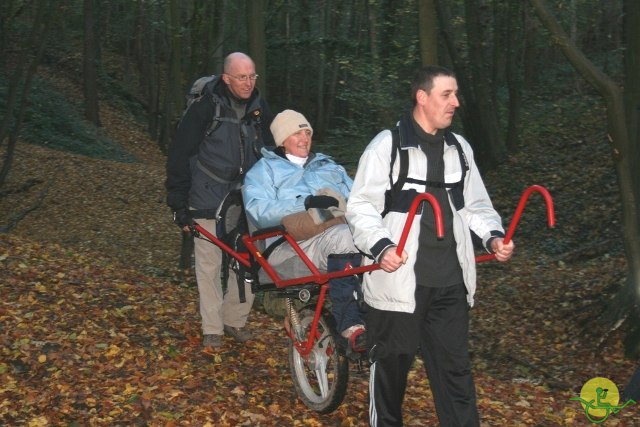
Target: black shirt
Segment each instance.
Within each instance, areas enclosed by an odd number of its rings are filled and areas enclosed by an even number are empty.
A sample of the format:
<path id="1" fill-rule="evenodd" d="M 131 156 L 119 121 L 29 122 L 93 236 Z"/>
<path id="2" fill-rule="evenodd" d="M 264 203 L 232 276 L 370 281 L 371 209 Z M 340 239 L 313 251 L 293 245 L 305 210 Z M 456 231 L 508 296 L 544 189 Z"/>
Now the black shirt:
<path id="1" fill-rule="evenodd" d="M 426 191 L 432 194 L 440 204 L 444 228 L 444 236 L 443 240 L 438 240 L 436 235 L 435 218 L 432 207 L 428 202 L 424 202 L 420 224 L 419 245 L 417 253 L 417 259 L 414 267 L 417 286 L 444 287 L 464 283 L 462 272 L 456 251 L 456 243 L 453 234 L 453 213 L 449 204 L 447 191 L 444 187 L 444 161 L 443 156 L 445 143 L 443 130 L 438 130 L 435 136 L 425 132 L 415 121 L 412 116 L 411 120 L 414 138 L 427 157 L 427 186 Z"/>

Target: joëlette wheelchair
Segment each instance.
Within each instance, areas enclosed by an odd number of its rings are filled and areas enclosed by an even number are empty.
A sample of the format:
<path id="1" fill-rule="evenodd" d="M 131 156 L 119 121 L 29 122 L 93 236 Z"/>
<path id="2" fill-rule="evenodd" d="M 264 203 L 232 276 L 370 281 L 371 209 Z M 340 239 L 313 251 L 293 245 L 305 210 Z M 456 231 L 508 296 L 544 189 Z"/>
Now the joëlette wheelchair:
<path id="1" fill-rule="evenodd" d="M 333 316 L 325 306 L 330 279 L 361 274 L 381 268 L 376 263 L 323 274 L 309 259 L 282 225 L 249 233 L 239 189 L 226 198 L 221 207 L 227 208 L 218 218 L 217 237 L 195 222 L 192 230 L 195 237 L 207 240 L 221 248 L 228 265 L 223 271 L 231 270 L 235 272 L 242 300 L 246 282 L 250 282 L 253 292 L 275 292 L 276 296 L 284 298 L 286 307 L 285 330 L 290 340 L 289 353 L 289 367 L 297 395 L 308 408 L 319 413 L 331 413 L 342 403 L 347 388 L 350 360 L 361 364 L 366 357 L 363 352 L 357 361 L 344 344 L 344 340 L 336 330 Z M 268 256 L 274 245 L 264 248 L 267 240 L 273 240 L 289 243 L 309 271 L 308 275 L 284 280 L 273 266 L 269 265 Z M 429 193 L 417 194 L 412 204 L 397 247 L 397 254 L 402 253 L 414 218 L 423 202 L 429 202 L 434 213 L 437 236 L 443 237 L 443 227 L 440 207 L 436 199 Z M 505 237 L 505 242 L 510 241 L 528 199 L 533 192 L 539 192 L 546 202 L 548 225 L 552 228 L 555 224 L 553 202 L 545 187 L 534 185 L 524 191 Z M 476 256 L 476 262 L 483 262 L 495 258 L 492 254 Z M 303 304 L 294 303 L 295 298 Z"/>

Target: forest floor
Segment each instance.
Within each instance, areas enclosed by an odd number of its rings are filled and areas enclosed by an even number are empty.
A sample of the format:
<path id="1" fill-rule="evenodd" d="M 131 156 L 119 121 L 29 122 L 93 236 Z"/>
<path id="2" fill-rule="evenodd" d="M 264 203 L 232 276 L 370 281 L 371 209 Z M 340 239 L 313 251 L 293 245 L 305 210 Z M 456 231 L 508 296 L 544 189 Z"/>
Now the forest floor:
<path id="1" fill-rule="evenodd" d="M 176 268 L 181 239 L 164 202 L 164 155 L 136 123 L 104 103 L 101 107 L 103 132 L 139 159 L 138 164 L 99 160 L 20 142 L 11 172 L 0 198 L 0 224 L 16 224 L 9 233 L 0 234 L 0 425 L 131 426 L 363 426 L 367 424 L 367 370 L 352 369 L 346 401 L 332 414 L 320 415 L 310 411 L 296 398 L 287 362 L 287 339 L 280 319 L 269 315 L 257 304 L 249 319 L 256 339 L 242 347 L 226 338 L 223 348 L 213 355 L 201 352 L 197 291 L 192 274 L 182 279 Z M 574 121 L 576 105 L 558 105 L 553 125 L 539 126 L 507 163 L 484 177 L 496 208 L 508 225 L 523 190 L 530 184 L 544 185 L 553 195 L 558 226 L 548 230 L 542 197 L 532 195 L 515 235 L 517 254 L 508 264 L 489 262 L 480 265 L 476 304 L 472 311 L 471 336 L 472 359 L 482 426 L 581 426 L 590 424 L 576 399 L 587 381 L 595 377 L 609 378 L 621 391 L 638 363 L 624 358 L 622 340 L 626 325 L 613 329 L 598 317 L 625 280 L 626 267 L 620 229 L 621 208 L 612 162 L 602 125 L 602 109 L 580 110 L 581 122 Z M 404 404 L 406 425 L 438 425 L 431 393 L 421 362 L 415 361 Z M 640 405 L 631 405 L 609 417 L 603 426 L 640 426 Z M 61 77 L 51 83 L 72 91 Z M 22 220 L 15 214 L 28 211 Z"/>

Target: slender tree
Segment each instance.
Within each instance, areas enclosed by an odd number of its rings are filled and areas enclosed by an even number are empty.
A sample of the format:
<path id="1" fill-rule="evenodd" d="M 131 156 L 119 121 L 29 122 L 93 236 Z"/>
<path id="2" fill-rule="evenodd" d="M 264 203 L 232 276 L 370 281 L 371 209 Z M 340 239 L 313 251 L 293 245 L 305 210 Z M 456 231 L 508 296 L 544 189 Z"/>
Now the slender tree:
<path id="1" fill-rule="evenodd" d="M 49 31 L 59 15 L 59 11 L 64 9 L 65 3 L 61 4 L 51 0 L 37 0 L 33 10 L 34 15 L 31 21 L 31 26 L 27 37 L 18 39 L 22 43 L 16 46 L 19 51 L 17 61 L 9 80 L 7 98 L 4 115 L 0 124 L 0 147 L 6 145 L 2 167 L 0 171 L 0 188 L 4 184 L 12 165 L 18 138 L 26 110 L 29 95 L 36 72 L 42 60 L 48 38 Z"/>
<path id="2" fill-rule="evenodd" d="M 434 0 L 418 0 L 419 8 L 419 29 L 420 51 L 421 61 L 423 65 L 439 63 L 438 50 L 438 32 L 437 15 Z"/>
<path id="3" fill-rule="evenodd" d="M 266 80 L 267 76 L 266 69 L 266 61 L 265 28 L 264 19 L 266 4 L 266 0 L 252 0 L 247 3 L 247 25 L 249 44 L 249 54 L 253 59 L 260 76 L 257 85 L 263 96 L 266 96 Z"/>
<path id="4" fill-rule="evenodd" d="M 166 10 L 167 16 L 168 35 L 167 40 L 169 48 L 168 55 L 168 76 L 164 98 L 163 125 L 158 142 L 160 147 L 164 151 L 168 147 L 168 143 L 172 135 L 176 119 L 184 103 L 183 93 L 182 74 L 181 68 L 183 55 L 181 37 L 182 39 L 181 13 L 180 2 L 177 0 L 169 0 L 168 6 Z"/>
<path id="5" fill-rule="evenodd" d="M 5 62 L 7 55 L 7 51 L 9 47 L 10 34 L 14 27 L 16 20 L 16 16 L 20 14 L 21 9 L 22 9 L 18 1 L 14 0 L 7 0 L 0 3 L 0 68 L 6 66 Z"/>
<path id="6" fill-rule="evenodd" d="M 482 27 L 480 20 L 474 16 L 477 12 L 469 0 L 465 1 L 468 21 L 466 39 L 474 39 L 469 48 L 469 59 L 467 60 L 459 50 L 460 41 L 456 36 L 456 31 L 452 24 L 452 15 L 449 2 L 442 0 L 435 0 L 439 24 L 446 49 L 455 71 L 461 94 L 462 101 L 461 116 L 465 131 L 473 145 L 477 161 L 484 168 L 490 168 L 502 161 L 505 154 L 504 141 L 500 133 L 497 114 L 494 101 L 494 89 L 491 85 L 491 80 L 487 74 L 487 59 L 492 57 L 482 53 L 485 48 L 479 44 L 484 40 L 486 28 Z"/>
<path id="7" fill-rule="evenodd" d="M 327 50 L 328 43 L 326 42 L 329 35 L 327 31 L 331 17 L 330 11 L 331 7 L 331 0 L 327 0 L 324 7 L 318 9 L 318 18 L 311 21 L 312 31 L 317 41 L 317 45 L 315 59 L 316 62 L 315 73 L 316 94 L 315 99 L 315 121 L 318 125 L 317 138 L 323 140 L 325 135 L 325 129 L 322 125 L 325 121 L 325 116 L 326 112 L 325 108 L 326 64 L 328 59 Z"/>
<path id="8" fill-rule="evenodd" d="M 630 140 L 630 147 L 631 158 L 635 159 L 639 161 L 640 157 L 640 79 L 638 78 L 640 67 L 640 3 L 631 1 L 624 1 L 624 14 L 625 20 L 624 22 L 625 36 L 624 42 L 626 46 L 624 61 L 624 73 L 625 77 L 624 86 L 625 90 L 624 95 L 625 115 L 628 133 Z M 636 200 L 640 202 L 640 173 L 632 174 L 633 182 L 633 187 L 635 190 Z M 640 286 L 640 280 L 637 285 Z"/>
<path id="9" fill-rule="evenodd" d="M 99 29 L 96 18 L 97 14 L 96 4 L 96 0 L 84 0 L 84 28 L 83 73 L 84 105 L 85 118 L 97 127 L 100 127 L 99 108 L 97 83 L 98 65 L 98 47 Z"/>
<path id="10" fill-rule="evenodd" d="M 521 2 L 508 2 L 507 11 L 505 32 L 500 36 L 505 42 L 507 51 L 505 67 L 505 74 L 509 97 L 508 104 L 508 113 L 506 139 L 507 148 L 512 152 L 518 149 L 520 145 L 520 137 L 519 126 L 523 87 L 523 79 L 524 73 L 523 69 L 524 55 L 526 48 L 525 44 L 527 39 L 524 35 L 525 21 L 525 16 Z"/>
<path id="11" fill-rule="evenodd" d="M 470 87 L 466 88 L 469 92 L 463 93 L 465 105 L 470 110 L 466 122 L 473 122 L 472 127 L 475 131 L 471 138 L 480 164 L 486 168 L 492 168 L 506 159 L 506 145 L 500 128 L 497 105 L 495 97 L 496 89 L 496 82 L 490 72 L 492 68 L 490 49 L 484 41 L 489 38 L 490 25 L 489 8 L 484 4 L 487 0 L 465 0 L 465 10 L 467 38 L 469 45 L 469 60 L 467 65 L 470 73 Z"/>
<path id="12" fill-rule="evenodd" d="M 211 69 L 212 69 L 216 72 L 221 72 L 222 68 L 222 64 L 224 57 L 225 45 L 224 47 L 225 33 L 227 28 L 226 21 L 224 18 L 224 13 L 226 6 L 226 0 L 214 0 L 214 5 L 215 3 L 212 24 L 214 33 L 213 37 L 215 48 L 213 52 L 213 61 Z"/>
<path id="13" fill-rule="evenodd" d="M 325 115 L 321 118 L 317 118 L 318 123 L 327 131 L 331 130 L 331 125 L 334 114 L 341 67 L 339 59 L 344 52 L 348 51 L 350 46 L 348 33 L 352 10 L 350 2 L 338 2 L 334 4 L 331 13 L 331 18 L 327 24 L 327 33 L 333 35 L 331 42 L 327 47 L 327 63 L 328 71 L 327 86 L 324 96 Z"/>

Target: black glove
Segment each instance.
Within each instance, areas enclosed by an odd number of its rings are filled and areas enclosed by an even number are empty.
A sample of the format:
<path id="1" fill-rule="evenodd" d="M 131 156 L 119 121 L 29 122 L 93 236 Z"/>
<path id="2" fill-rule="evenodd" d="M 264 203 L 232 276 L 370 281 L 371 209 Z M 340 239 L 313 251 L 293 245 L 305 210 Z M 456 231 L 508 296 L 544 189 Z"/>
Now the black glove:
<path id="1" fill-rule="evenodd" d="M 182 208 L 174 211 L 174 221 L 180 228 L 184 228 L 186 226 L 190 226 L 194 225 L 194 221 L 188 208 Z"/>
<path id="2" fill-rule="evenodd" d="M 339 203 L 337 199 L 330 196 L 321 195 L 319 196 L 307 196 L 305 199 L 304 206 L 306 210 L 313 208 L 327 209 L 330 207 L 338 207 Z"/>

